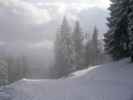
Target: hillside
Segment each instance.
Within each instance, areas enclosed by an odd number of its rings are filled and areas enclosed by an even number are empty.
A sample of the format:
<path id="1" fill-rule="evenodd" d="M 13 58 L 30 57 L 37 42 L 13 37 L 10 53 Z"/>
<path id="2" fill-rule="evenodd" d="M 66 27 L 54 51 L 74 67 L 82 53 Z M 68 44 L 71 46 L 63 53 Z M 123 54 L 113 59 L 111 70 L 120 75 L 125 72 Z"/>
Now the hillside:
<path id="1" fill-rule="evenodd" d="M 2 89 L 1 88 L 0 96 L 0 100 L 132 100 L 133 98 L 133 64 L 132 64 L 126 59 L 127 60 L 122 60 L 118 62 L 114 62 L 109 64 L 101 65 L 92 67 L 85 70 L 80 71 L 73 73 L 68 77 L 57 80 L 42 80 L 44 79 L 36 80 L 24 79 L 13 84 Z M 1 91 L 4 90 L 4 92 Z"/>

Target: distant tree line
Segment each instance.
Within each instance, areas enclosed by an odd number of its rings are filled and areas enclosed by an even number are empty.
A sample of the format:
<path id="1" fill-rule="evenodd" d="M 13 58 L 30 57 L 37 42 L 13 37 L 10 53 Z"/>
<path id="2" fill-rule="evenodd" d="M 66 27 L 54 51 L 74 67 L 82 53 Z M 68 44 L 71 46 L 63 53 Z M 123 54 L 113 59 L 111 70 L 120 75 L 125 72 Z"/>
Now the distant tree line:
<path id="1" fill-rule="evenodd" d="M 109 28 L 108 32 L 106 33 L 104 37 L 105 37 L 104 42 L 105 40 L 105 48 L 106 52 L 112 56 L 113 60 L 119 60 L 125 58 L 130 57 L 132 62 L 133 62 L 133 0 L 111 0 L 112 3 L 109 9 L 110 11 L 110 17 L 106 20 L 108 20 L 108 24 L 107 24 Z"/>
<path id="2" fill-rule="evenodd" d="M 55 54 L 55 62 L 54 66 L 51 70 L 52 77 L 57 78 L 58 78 L 69 75 L 72 72 L 83 69 L 90 67 L 88 66 L 93 66 L 95 65 L 104 63 L 105 59 L 104 51 L 103 50 L 101 46 L 102 45 L 100 40 L 98 39 L 98 35 L 99 35 L 97 27 L 94 28 L 94 31 L 92 37 L 91 36 L 89 33 L 85 34 L 86 33 L 82 32 L 79 21 L 77 21 L 76 20 L 75 25 L 72 29 L 70 26 L 68 21 L 65 16 L 64 18 L 60 28 L 57 33 L 56 36 L 54 48 Z"/>
<path id="3" fill-rule="evenodd" d="M 26 58 L 27 60 L 26 56 L 20 56 L 16 57 L 12 56 L 6 56 L 1 58 L 0 59 L 0 86 L 2 85 L 6 85 L 14 82 L 27 77 L 28 71 L 28 64 Z"/>

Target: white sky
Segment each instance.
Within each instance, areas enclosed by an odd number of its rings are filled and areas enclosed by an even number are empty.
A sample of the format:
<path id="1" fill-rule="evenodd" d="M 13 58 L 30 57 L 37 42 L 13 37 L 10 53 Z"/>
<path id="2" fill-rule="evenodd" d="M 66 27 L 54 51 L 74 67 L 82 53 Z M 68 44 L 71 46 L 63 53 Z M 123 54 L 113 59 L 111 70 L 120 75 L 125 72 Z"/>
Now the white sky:
<path id="1" fill-rule="evenodd" d="M 53 17 L 57 17 L 58 19 L 58 16 L 62 16 L 63 14 L 71 12 L 71 11 L 75 13 L 76 11 L 77 13 L 81 10 L 85 9 L 89 7 L 97 7 L 101 8 L 106 9 L 108 8 L 110 3 L 109 0 L 0 0 L 0 3 L 3 7 L 3 5 L 7 7 L 12 8 L 12 12 L 13 11 L 20 14 L 20 13 L 31 18 L 28 19 L 32 19 L 34 22 L 39 24 L 47 22 L 51 20 L 52 18 Z M 50 10 L 52 10 L 52 13 L 55 13 L 53 14 L 57 16 L 52 16 L 51 15 Z M 75 17 L 73 16 L 72 16 L 73 18 Z M 68 15 L 70 15 L 69 13 Z"/>
<path id="2" fill-rule="evenodd" d="M 32 30 L 34 26 L 38 26 L 37 27 L 41 25 L 47 24 L 53 20 L 57 20 L 62 17 L 62 16 L 67 15 L 70 19 L 75 20 L 77 19 L 77 15 L 83 10 L 85 10 L 89 8 L 90 7 L 96 7 L 102 9 L 107 10 L 110 4 L 110 1 L 108 0 L 0 0 L 0 28 L 3 27 L 3 21 L 5 26 L 6 27 L 4 31 L 4 28 L 0 29 L 1 30 L 3 30 L 3 32 L 0 32 L 1 38 L 5 37 L 7 39 L 9 35 L 13 37 L 12 41 L 13 40 L 18 39 L 18 37 L 22 38 L 26 39 L 25 38 L 29 37 L 28 41 L 29 40 L 33 38 L 33 41 L 37 36 L 39 41 L 43 36 L 40 34 L 37 30 L 37 33 L 36 34 L 34 30 Z M 43 42 L 41 43 L 39 42 L 34 46 L 42 46 L 42 43 L 46 43 L 48 44 L 48 42 L 41 41 Z M 12 23 L 15 25 L 10 25 L 10 23 Z M 8 38 L 11 39 L 11 37 Z M 10 30 L 11 28 L 11 32 Z M 44 30 L 45 32 L 45 29 Z"/>
<path id="3" fill-rule="evenodd" d="M 91 6 L 97 6 L 101 7 L 106 8 L 109 6 L 110 2 L 109 0 L 30 0 L 28 1 L 34 2 L 38 2 L 47 3 L 45 2 L 49 3 L 47 2 L 52 3 L 62 3 L 60 2 L 68 4 L 72 3 L 85 4 Z"/>

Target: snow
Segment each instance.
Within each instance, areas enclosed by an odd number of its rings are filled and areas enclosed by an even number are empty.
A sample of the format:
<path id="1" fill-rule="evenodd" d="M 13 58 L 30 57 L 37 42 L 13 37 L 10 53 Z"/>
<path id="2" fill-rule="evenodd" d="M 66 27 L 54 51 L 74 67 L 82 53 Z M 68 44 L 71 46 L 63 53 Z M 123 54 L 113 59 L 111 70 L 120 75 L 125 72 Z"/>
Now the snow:
<path id="1" fill-rule="evenodd" d="M 92 67 L 85 70 L 79 71 L 71 74 L 69 77 L 61 79 L 55 80 L 42 79 L 38 80 L 24 79 L 22 80 L 5 87 L 4 91 L 13 99 L 2 99 L 1 96 L 1 92 L 0 95 L 0 100 L 132 100 L 133 98 L 133 64 L 129 63 L 128 59 L 117 62 L 114 62 L 109 64 L 101 65 Z"/>
<path id="2" fill-rule="evenodd" d="M 95 67 L 90 67 L 90 68 L 78 71 L 71 74 L 70 76 L 74 76 L 74 78 L 77 77 L 85 75 L 87 72 L 91 72 L 90 71 L 95 69 L 99 67 L 100 66 L 93 66 Z"/>

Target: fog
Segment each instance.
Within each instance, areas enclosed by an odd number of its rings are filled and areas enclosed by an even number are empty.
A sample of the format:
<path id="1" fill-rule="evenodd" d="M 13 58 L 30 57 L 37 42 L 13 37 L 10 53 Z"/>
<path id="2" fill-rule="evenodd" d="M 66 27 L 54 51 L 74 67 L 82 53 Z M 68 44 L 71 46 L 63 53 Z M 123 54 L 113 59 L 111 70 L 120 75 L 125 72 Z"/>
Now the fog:
<path id="1" fill-rule="evenodd" d="M 97 26 L 99 30 L 101 36 L 107 31 L 106 20 L 107 16 L 108 18 L 109 13 L 106 8 L 110 5 L 109 4 L 108 0 L 107 1 L 104 6 L 102 0 L 96 0 L 92 1 L 80 0 L 76 1 L 74 0 L 70 0 L 66 2 L 65 0 L 55 0 L 57 1 L 49 0 L 0 0 L 0 51 L 0 55 L 3 56 L 11 55 L 14 56 L 26 55 L 30 66 L 35 72 L 33 76 L 31 72 L 31 74 L 34 78 L 38 78 L 36 77 L 43 78 L 38 74 L 41 73 L 41 69 L 43 69 L 43 73 L 48 73 L 51 66 L 53 66 L 54 58 L 53 48 L 54 46 L 55 35 L 59 27 L 64 16 L 68 16 L 67 17 L 71 23 L 72 26 L 75 20 L 79 20 L 82 28 L 85 33 L 91 34 L 94 26 Z"/>

